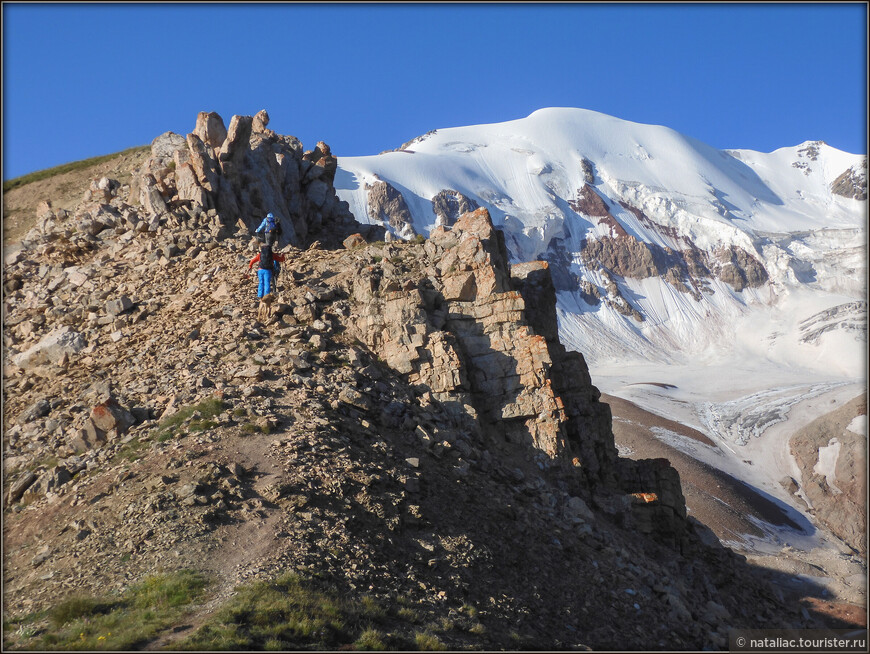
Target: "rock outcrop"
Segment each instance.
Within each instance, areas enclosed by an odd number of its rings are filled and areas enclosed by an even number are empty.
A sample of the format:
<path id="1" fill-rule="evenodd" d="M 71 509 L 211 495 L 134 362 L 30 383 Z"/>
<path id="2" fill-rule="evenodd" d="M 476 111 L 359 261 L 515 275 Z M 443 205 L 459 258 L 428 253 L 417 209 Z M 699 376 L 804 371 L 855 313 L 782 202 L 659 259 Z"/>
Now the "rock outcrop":
<path id="1" fill-rule="evenodd" d="M 625 278 L 640 279 L 659 276 L 681 292 L 689 294 L 698 300 L 702 291 L 709 291 L 709 280 L 718 279 L 730 285 L 736 292 L 761 286 L 768 281 L 769 275 L 759 260 L 738 246 L 720 247 L 709 252 L 698 249 L 691 243 L 686 243 L 685 249 L 677 250 L 641 241 L 628 233 L 620 236 L 602 236 L 596 239 L 587 239 L 582 242 L 580 254 L 583 261 L 589 268 Z"/>
<path id="2" fill-rule="evenodd" d="M 450 189 L 443 189 L 432 198 L 432 204 L 433 210 L 436 216 L 436 225 L 443 226 L 450 226 L 463 214 L 473 211 L 479 207 L 476 202 L 458 191 Z"/>
<path id="3" fill-rule="evenodd" d="M 602 271 L 612 280 L 612 275 L 633 279 L 660 277 L 681 292 L 689 294 L 696 300 L 700 300 L 702 291 L 710 291 L 709 280 L 718 279 L 730 285 L 738 292 L 763 285 L 770 277 L 758 259 L 737 246 L 722 247 L 707 251 L 697 248 L 694 243 L 672 230 L 656 224 L 639 209 L 621 200 L 622 208 L 632 213 L 641 224 L 680 244 L 680 250 L 641 241 L 627 232 L 615 218 L 601 196 L 587 183 L 570 203 L 572 209 L 606 227 L 610 233 L 594 238 L 584 239 L 581 243 L 580 256 L 586 266 L 593 270 Z M 621 313 L 642 322 L 642 315 L 620 294 L 618 284 L 614 282 L 607 287 L 610 304 Z M 603 295 L 600 291 L 593 291 L 591 283 L 584 279 L 582 291 L 591 305 Z M 561 262 L 557 253 L 553 262 Z"/>
<path id="4" fill-rule="evenodd" d="M 338 199 L 333 184 L 337 161 L 323 141 L 313 151 L 303 152 L 301 143 L 295 137 L 278 135 L 267 127 L 269 120 L 268 112 L 262 111 L 255 116 L 233 116 L 227 128 L 219 114 L 200 111 L 193 131 L 185 137 L 169 132 L 157 137 L 152 144 L 152 156 L 138 172 L 135 180 L 132 199 L 142 206 L 136 220 L 143 220 L 153 232 L 161 225 L 176 229 L 184 225 L 206 223 L 215 236 L 224 236 L 239 229 L 252 232 L 269 211 L 277 217 L 283 230 L 277 245 L 303 246 L 316 240 L 326 244 L 340 243 L 349 233 L 360 230 L 346 203 Z"/>
<path id="5" fill-rule="evenodd" d="M 867 200 L 867 160 L 866 157 L 860 166 L 855 166 L 845 171 L 835 179 L 831 186 L 831 192 L 837 195 L 858 200 Z"/>
<path id="6" fill-rule="evenodd" d="M 402 238 L 410 238 L 416 234 L 413 225 L 413 218 L 405 200 L 401 193 L 386 181 L 378 179 L 371 184 L 366 184 L 368 203 L 367 207 L 369 216 L 372 220 L 391 225 Z"/>
<path id="7" fill-rule="evenodd" d="M 802 429 L 789 440 L 789 447 L 801 473 L 800 488 L 814 513 L 837 535 L 864 557 L 867 550 L 867 536 L 865 503 L 867 490 L 866 475 L 866 433 L 857 433 L 849 428 L 857 416 L 863 416 L 866 426 L 866 397 L 860 396 L 835 411 L 816 420 Z"/>
<path id="8" fill-rule="evenodd" d="M 392 259 L 358 267 L 349 293 L 357 319 L 351 321 L 353 333 L 393 368 L 404 374 L 419 395 L 432 398 L 445 407 L 456 407 L 456 428 L 462 430 L 469 451 L 496 449 L 510 444 L 538 451 L 537 461 L 546 466 L 561 462 L 574 466 L 588 497 L 612 507 L 613 495 L 643 491 L 657 495 L 654 505 L 665 511 L 669 520 L 641 518 L 649 531 L 662 532 L 677 547 L 685 530 L 685 508 L 677 478 L 649 472 L 663 468 L 660 461 L 648 469 L 644 463 L 631 470 L 616 465 L 617 456 L 610 424 L 609 407 L 599 401 L 600 393 L 592 384 L 582 353 L 566 351 L 559 341 L 555 305 L 555 291 L 546 261 L 509 266 L 502 233 L 494 228 L 485 208 L 462 216 L 451 228 L 436 227 L 425 246 L 425 254 L 414 261 Z M 634 505 L 627 500 L 620 508 L 630 514 Z M 644 505 L 643 516 L 653 515 Z"/>

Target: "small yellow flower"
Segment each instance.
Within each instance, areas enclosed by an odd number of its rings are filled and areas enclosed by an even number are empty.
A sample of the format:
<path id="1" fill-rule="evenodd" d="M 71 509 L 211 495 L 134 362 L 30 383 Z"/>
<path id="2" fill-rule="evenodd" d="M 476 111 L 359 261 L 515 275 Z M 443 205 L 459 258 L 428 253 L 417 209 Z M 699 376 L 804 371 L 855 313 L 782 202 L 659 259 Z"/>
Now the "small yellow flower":
<path id="1" fill-rule="evenodd" d="M 105 640 L 106 638 L 106 636 L 99 636 L 98 639 L 98 641 Z"/>

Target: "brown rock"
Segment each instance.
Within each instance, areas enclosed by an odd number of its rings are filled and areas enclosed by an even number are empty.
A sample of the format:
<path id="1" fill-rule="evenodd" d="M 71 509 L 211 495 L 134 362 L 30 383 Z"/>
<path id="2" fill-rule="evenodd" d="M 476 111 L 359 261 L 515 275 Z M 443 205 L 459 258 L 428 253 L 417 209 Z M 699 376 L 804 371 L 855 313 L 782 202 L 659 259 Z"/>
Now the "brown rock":
<path id="1" fill-rule="evenodd" d="M 135 418 L 113 398 L 109 399 L 93 407 L 90 414 L 91 420 L 96 428 L 105 432 L 111 432 L 114 430 L 119 435 L 125 433 L 129 428 L 135 424 Z"/>
<path id="2" fill-rule="evenodd" d="M 220 148 L 227 136 L 227 130 L 221 117 L 215 112 L 199 112 L 193 134 L 195 134 L 204 144 L 213 149 Z M 190 137 L 188 134 L 188 145 L 190 142 Z"/>
<path id="3" fill-rule="evenodd" d="M 366 241 L 364 237 L 359 233 L 355 233 L 346 238 L 343 242 L 343 246 L 347 249 L 353 249 L 361 246 L 366 245 Z"/>

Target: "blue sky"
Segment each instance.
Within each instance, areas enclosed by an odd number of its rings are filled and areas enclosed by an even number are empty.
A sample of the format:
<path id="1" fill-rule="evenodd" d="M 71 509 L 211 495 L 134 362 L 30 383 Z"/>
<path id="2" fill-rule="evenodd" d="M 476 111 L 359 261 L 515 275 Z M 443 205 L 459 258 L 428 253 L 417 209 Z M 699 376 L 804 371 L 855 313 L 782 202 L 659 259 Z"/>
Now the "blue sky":
<path id="1" fill-rule="evenodd" d="M 190 133 L 199 111 L 217 111 L 228 125 L 231 115 L 269 111 L 272 130 L 298 137 L 307 149 L 324 139 L 338 157 L 377 154 L 433 129 L 513 120 L 548 106 L 581 107 L 636 122 L 667 126 L 718 148 L 746 148 L 766 152 L 816 139 L 851 153 L 867 153 L 867 3 L 726 4 L 324 4 L 8 3 L 3 3 L 3 179 L 148 143 L 163 132 Z"/>

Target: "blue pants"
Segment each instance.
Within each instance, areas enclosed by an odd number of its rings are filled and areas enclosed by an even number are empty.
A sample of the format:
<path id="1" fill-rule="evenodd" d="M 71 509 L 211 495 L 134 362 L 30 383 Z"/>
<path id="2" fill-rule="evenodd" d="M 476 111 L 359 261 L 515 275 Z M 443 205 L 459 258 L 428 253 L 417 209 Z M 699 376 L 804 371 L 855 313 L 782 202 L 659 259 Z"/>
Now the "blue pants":
<path id="1" fill-rule="evenodd" d="M 258 298 L 262 298 L 267 294 L 271 292 L 272 270 L 260 268 L 258 271 Z"/>

